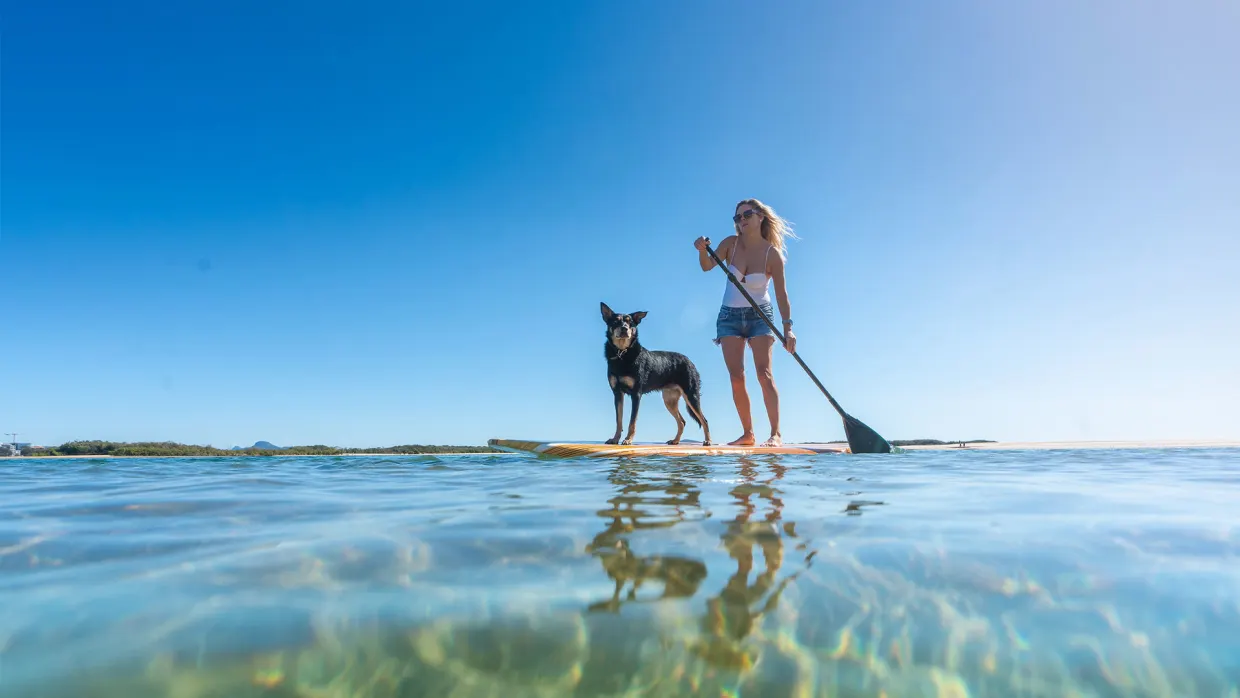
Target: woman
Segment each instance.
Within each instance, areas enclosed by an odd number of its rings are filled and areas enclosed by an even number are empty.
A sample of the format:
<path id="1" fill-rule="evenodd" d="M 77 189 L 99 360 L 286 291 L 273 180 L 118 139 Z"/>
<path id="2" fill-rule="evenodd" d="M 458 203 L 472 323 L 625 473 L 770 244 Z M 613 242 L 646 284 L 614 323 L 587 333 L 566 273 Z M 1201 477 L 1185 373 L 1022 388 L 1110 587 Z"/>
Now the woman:
<path id="1" fill-rule="evenodd" d="M 772 280 L 783 323 L 786 350 L 795 352 L 796 340 L 791 328 L 793 324 L 785 286 L 785 238 L 794 237 L 788 224 L 768 206 L 755 199 L 746 199 L 738 204 L 733 217 L 736 233 L 721 241 L 716 253 L 758 305 L 764 315 L 774 322 L 769 289 Z M 756 443 L 744 373 L 744 349 L 747 342 L 752 352 L 755 367 L 771 426 L 771 436 L 762 446 L 782 446 L 779 417 L 779 399 L 771 368 L 775 335 L 731 281 L 727 279 L 722 305 L 716 323 L 716 343 L 721 345 L 730 378 L 734 400 L 744 433 L 728 445 L 752 445 Z M 700 237 L 694 242 L 702 271 L 711 271 L 716 265 L 706 251 L 710 238 Z"/>

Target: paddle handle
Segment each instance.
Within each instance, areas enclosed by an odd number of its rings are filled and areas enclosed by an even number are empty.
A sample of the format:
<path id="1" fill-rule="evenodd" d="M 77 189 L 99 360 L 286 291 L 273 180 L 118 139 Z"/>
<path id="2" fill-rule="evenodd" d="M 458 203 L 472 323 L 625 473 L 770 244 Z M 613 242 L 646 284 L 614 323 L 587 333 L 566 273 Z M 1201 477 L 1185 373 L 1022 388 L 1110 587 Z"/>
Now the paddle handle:
<path id="1" fill-rule="evenodd" d="M 772 330 L 783 345 L 786 347 L 786 340 L 783 334 L 766 314 L 762 312 L 755 300 L 718 257 L 708 243 L 704 249 L 714 261 L 723 271 L 753 307 L 757 313 Z M 848 417 L 844 411 L 806 364 L 795 351 L 791 351 L 792 355 L 842 417 Z"/>

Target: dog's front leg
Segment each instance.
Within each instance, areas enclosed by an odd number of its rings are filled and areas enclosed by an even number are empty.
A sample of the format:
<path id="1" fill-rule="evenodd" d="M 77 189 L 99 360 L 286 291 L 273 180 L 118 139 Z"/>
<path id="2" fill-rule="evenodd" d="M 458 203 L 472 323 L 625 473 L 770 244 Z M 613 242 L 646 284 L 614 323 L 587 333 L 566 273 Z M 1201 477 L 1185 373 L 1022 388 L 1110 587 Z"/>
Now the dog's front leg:
<path id="1" fill-rule="evenodd" d="M 628 429 L 625 439 L 621 443 L 625 445 L 631 445 L 634 437 L 641 395 L 639 391 L 634 391 L 631 397 L 631 411 Z"/>
<path id="2" fill-rule="evenodd" d="M 624 396 L 623 392 L 613 387 L 614 401 L 615 405 L 616 423 L 615 432 L 613 437 L 605 442 L 608 444 L 618 444 L 623 426 L 623 402 Z"/>

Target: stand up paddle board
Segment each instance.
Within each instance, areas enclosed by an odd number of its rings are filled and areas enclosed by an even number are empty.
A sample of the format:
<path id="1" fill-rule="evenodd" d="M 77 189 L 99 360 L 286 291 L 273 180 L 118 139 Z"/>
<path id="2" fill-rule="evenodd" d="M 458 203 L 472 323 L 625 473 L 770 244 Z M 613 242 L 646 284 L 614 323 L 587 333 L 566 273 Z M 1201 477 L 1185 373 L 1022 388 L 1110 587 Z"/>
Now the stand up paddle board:
<path id="1" fill-rule="evenodd" d="M 682 443 L 674 446 L 661 443 L 637 443 L 629 445 L 614 445 L 597 442 L 552 442 L 506 439 L 489 439 L 488 446 L 506 451 L 532 454 L 540 456 L 565 458 L 572 457 L 666 456 L 738 455 L 780 454 L 803 455 L 837 454 L 850 452 L 846 444 L 799 444 L 776 447 L 716 445 L 704 446 L 699 443 Z"/>

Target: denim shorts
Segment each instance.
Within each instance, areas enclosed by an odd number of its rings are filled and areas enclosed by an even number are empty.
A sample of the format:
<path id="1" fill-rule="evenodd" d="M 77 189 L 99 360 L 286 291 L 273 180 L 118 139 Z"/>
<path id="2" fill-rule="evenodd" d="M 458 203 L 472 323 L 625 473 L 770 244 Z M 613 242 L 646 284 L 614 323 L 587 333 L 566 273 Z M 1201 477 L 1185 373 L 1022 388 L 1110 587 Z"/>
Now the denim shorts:
<path id="1" fill-rule="evenodd" d="M 776 336 L 769 325 L 765 323 L 752 306 L 744 307 L 731 307 L 721 306 L 716 323 L 716 337 L 714 341 L 718 344 L 723 337 L 732 336 L 747 339 L 763 336 Z M 773 309 L 771 304 L 763 304 L 759 306 L 765 316 L 774 322 Z"/>

